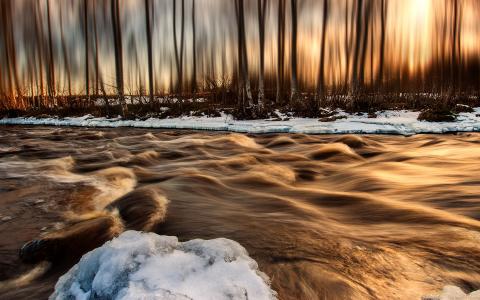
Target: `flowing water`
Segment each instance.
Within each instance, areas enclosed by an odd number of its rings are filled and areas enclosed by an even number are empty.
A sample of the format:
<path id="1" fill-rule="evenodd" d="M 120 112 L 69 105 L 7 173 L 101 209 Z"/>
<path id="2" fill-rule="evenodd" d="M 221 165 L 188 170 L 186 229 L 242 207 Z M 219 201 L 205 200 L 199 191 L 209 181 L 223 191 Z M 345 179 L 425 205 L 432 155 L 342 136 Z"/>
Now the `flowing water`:
<path id="1" fill-rule="evenodd" d="M 0 299 L 45 298 L 51 293 L 58 277 L 74 264 L 80 255 L 127 229 L 150 230 L 163 235 L 173 235 L 183 239 L 227 237 L 241 243 L 269 277 L 280 299 L 417 299 L 440 290 L 445 284 L 455 284 L 468 291 L 480 288 L 480 134 L 398 136 L 378 135 L 359 136 L 261 135 L 176 131 L 152 131 L 140 129 L 104 129 L 3 127 L 0 135 Z M 19 258 L 19 249 L 29 240 L 37 240 L 24 247 Z M 51 263 L 40 262 L 47 258 Z"/>

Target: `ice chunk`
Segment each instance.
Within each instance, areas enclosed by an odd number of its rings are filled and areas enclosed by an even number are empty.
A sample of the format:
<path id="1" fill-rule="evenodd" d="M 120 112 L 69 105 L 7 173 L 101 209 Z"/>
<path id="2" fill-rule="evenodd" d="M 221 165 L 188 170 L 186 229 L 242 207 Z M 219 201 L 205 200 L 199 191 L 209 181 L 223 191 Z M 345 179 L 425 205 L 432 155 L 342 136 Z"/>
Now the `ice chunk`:
<path id="1" fill-rule="evenodd" d="M 455 286 L 448 285 L 443 288 L 441 295 L 437 296 L 426 296 L 421 299 L 423 300 L 480 300 L 480 290 L 467 294 L 460 288 L 456 286 Z"/>
<path id="2" fill-rule="evenodd" d="M 83 256 L 79 263 L 73 267 L 58 280 L 50 299 L 182 299 L 276 299 L 276 293 L 270 288 L 268 277 L 258 269 L 258 265 L 241 245 L 234 241 L 222 238 L 211 240 L 193 240 L 181 243 L 176 237 L 160 236 L 153 233 L 142 233 L 135 231 L 128 231 Z"/>

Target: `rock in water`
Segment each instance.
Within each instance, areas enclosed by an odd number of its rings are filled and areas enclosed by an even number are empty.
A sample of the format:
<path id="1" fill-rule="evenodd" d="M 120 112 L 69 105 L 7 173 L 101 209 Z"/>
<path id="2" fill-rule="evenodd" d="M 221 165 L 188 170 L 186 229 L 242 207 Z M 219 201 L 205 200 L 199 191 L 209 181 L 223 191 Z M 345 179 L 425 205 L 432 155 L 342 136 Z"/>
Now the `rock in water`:
<path id="1" fill-rule="evenodd" d="M 160 236 L 153 233 L 142 233 L 134 231 L 128 231 L 83 256 L 79 263 L 73 267 L 58 280 L 50 299 L 201 299 L 276 299 L 276 294 L 270 287 L 268 277 L 258 269 L 258 265 L 241 245 L 234 241 L 222 238 L 211 240 L 193 240 L 181 243 L 176 237 Z"/>

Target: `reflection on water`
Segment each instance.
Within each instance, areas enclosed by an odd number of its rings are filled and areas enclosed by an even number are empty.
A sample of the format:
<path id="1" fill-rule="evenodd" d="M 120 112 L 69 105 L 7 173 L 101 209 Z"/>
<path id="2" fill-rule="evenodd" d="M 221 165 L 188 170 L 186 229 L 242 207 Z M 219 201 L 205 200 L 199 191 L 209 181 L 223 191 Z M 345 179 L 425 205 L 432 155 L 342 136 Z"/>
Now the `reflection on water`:
<path id="1" fill-rule="evenodd" d="M 0 132 L 0 234 L 0 292 L 1 298 L 44 297 L 50 293 L 57 278 L 74 263 L 66 258 L 75 257 L 126 229 L 151 230 L 164 235 L 174 235 L 182 239 L 227 237 L 241 243 L 269 276 L 281 299 L 415 299 L 439 291 L 445 284 L 455 284 L 466 290 L 480 289 L 480 208 L 479 189 L 480 149 L 479 134 L 399 136 L 344 136 L 270 135 L 255 136 L 225 133 L 173 132 L 126 129 L 104 130 L 7 127 Z M 27 273 L 31 266 L 20 262 L 17 252 L 26 241 L 43 237 L 21 254 L 34 261 L 48 258 L 54 264 L 46 274 L 27 277 L 12 290 L 12 279 Z"/>

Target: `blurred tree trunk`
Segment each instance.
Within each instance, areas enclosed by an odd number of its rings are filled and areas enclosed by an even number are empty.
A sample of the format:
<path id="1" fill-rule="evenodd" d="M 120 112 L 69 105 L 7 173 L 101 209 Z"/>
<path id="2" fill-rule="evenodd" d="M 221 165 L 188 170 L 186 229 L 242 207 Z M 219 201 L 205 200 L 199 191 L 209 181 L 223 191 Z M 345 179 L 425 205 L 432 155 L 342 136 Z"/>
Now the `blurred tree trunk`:
<path id="1" fill-rule="evenodd" d="M 239 55 L 239 67 L 241 74 L 242 79 L 241 84 L 242 93 L 247 100 L 248 107 L 254 106 L 249 77 L 248 64 L 247 50 L 246 43 L 245 22 L 244 9 L 244 0 L 235 0 L 237 16 L 238 33 Z"/>
<path id="2" fill-rule="evenodd" d="M 320 102 L 324 99 L 325 93 L 325 78 L 324 74 L 325 70 L 325 59 L 326 39 L 327 27 L 329 15 L 329 0 L 323 0 L 323 16 L 322 31 L 320 45 L 320 59 L 318 71 L 317 90 L 317 97 Z"/>
<path id="3" fill-rule="evenodd" d="M 97 22 L 96 19 L 96 11 L 94 11 L 93 16 L 94 39 L 95 41 L 95 58 L 94 56 L 95 63 L 94 61 L 95 67 L 95 93 L 98 97 L 100 88 L 100 84 L 99 57 L 99 51 Z M 96 9 L 97 5 L 97 4 L 96 0 L 94 0 L 94 6 Z"/>
<path id="4" fill-rule="evenodd" d="M 149 93 L 149 100 L 151 105 L 153 105 L 154 99 L 154 92 L 153 69 L 153 65 L 152 42 L 151 22 L 150 5 L 150 0 L 145 0 L 145 4 L 146 26 L 146 33 L 147 45 L 148 67 L 148 71 Z"/>
<path id="5" fill-rule="evenodd" d="M 372 33 L 370 32 L 371 12 L 372 14 L 373 0 L 366 0 L 365 10 L 363 20 L 363 25 L 362 34 L 363 38 L 362 40 L 360 65 L 361 67 L 359 70 L 359 85 L 360 89 L 364 89 L 365 85 L 365 70 L 367 54 L 369 37 Z"/>
<path id="6" fill-rule="evenodd" d="M 345 30 L 344 43 L 345 43 L 344 47 L 345 53 L 344 52 L 345 60 L 345 72 L 344 85 L 348 90 L 349 76 L 350 64 L 351 42 L 351 30 L 349 30 L 350 25 L 349 10 L 349 0 L 345 0 Z M 352 10 L 353 12 L 353 7 Z"/>
<path id="7" fill-rule="evenodd" d="M 297 10 L 298 6 L 297 4 L 297 0 L 291 0 L 292 27 L 291 38 L 291 96 L 290 101 L 293 102 L 297 100 L 298 94 L 298 84 L 297 63 L 297 28 L 298 30 L 297 23 Z"/>
<path id="8" fill-rule="evenodd" d="M 193 62 L 192 83 L 192 93 L 194 98 L 197 91 L 197 64 L 196 37 L 196 15 L 195 0 L 192 0 L 192 52 Z"/>
<path id="9" fill-rule="evenodd" d="M 128 109 L 125 100 L 124 92 L 123 69 L 123 53 L 122 44 L 121 23 L 119 9 L 119 4 L 118 0 L 111 0 L 111 7 L 112 21 L 114 42 L 115 54 L 116 83 L 117 87 L 117 91 L 122 109 L 122 115 L 125 117 L 128 112 Z"/>
<path id="10" fill-rule="evenodd" d="M 277 71 L 276 82 L 277 80 L 276 89 L 276 103 L 279 104 L 283 102 L 284 92 L 283 93 L 284 81 L 284 69 L 285 61 L 284 63 L 285 53 L 285 14 L 286 16 L 285 0 L 278 0 L 278 14 L 277 19 L 278 23 L 277 30 L 277 63 Z"/>
<path id="11" fill-rule="evenodd" d="M 381 28 L 380 41 L 379 60 L 379 64 L 376 79 L 377 77 L 377 87 L 381 87 L 383 85 L 384 79 L 385 52 L 386 33 L 387 19 L 388 9 L 386 0 L 381 0 L 381 4 L 380 2 L 381 8 Z"/>
<path id="12" fill-rule="evenodd" d="M 65 40 L 63 22 L 63 12 L 62 7 L 59 8 L 60 20 L 60 24 L 61 44 L 63 56 L 63 60 L 65 65 L 65 70 L 67 79 L 68 93 L 69 98 L 71 98 L 72 94 L 71 83 L 71 76 L 70 63 L 69 59 L 68 52 Z"/>
<path id="13" fill-rule="evenodd" d="M 178 47 L 176 24 L 176 0 L 172 0 L 173 2 L 173 33 L 174 42 L 175 58 L 177 73 L 177 80 L 176 91 L 179 95 L 182 91 L 183 85 L 183 71 L 184 37 L 184 32 L 185 10 L 185 4 L 184 0 L 181 0 L 181 20 L 180 53 Z"/>
<path id="14" fill-rule="evenodd" d="M 86 91 L 85 89 L 87 101 L 91 100 L 90 99 L 90 95 L 89 74 L 89 41 L 88 20 L 88 0 L 84 0 L 84 22 L 85 52 L 85 77 Z"/>
<path id="15" fill-rule="evenodd" d="M 8 90 L 7 94 L 11 99 L 13 106 L 17 107 L 16 98 L 21 98 L 22 94 L 17 68 L 16 50 L 15 43 L 13 24 L 13 13 L 11 5 L 13 3 L 9 1 L 1 1 L 2 21 L 2 25 L 4 41 L 4 46 L 5 56 L 7 84 Z"/>
<path id="16" fill-rule="evenodd" d="M 458 4 L 458 0 L 452 0 L 452 8 L 453 14 L 452 27 L 451 50 L 451 60 L 450 64 L 451 68 L 451 80 L 450 78 L 451 88 L 450 92 L 452 96 L 456 93 L 457 83 L 458 61 L 457 57 L 459 49 L 457 49 L 458 45 L 458 30 L 459 26 L 458 25 L 459 21 Z"/>
<path id="17" fill-rule="evenodd" d="M 35 35 L 37 43 L 38 66 L 39 82 L 39 106 L 45 106 L 44 99 L 44 74 L 43 72 L 45 55 L 44 50 L 44 45 L 43 40 L 44 42 L 43 21 L 42 16 L 38 8 L 38 2 L 34 2 L 35 20 Z"/>
<path id="18" fill-rule="evenodd" d="M 351 87 L 350 94 L 353 96 L 357 94 L 359 89 L 359 80 L 358 76 L 359 60 L 361 46 L 362 36 L 362 18 L 363 4 L 363 0 L 358 0 L 356 3 L 357 7 L 356 8 L 356 14 L 355 19 L 356 17 L 355 33 L 354 54 L 353 58 Z"/>
<path id="19" fill-rule="evenodd" d="M 259 108 L 263 108 L 265 97 L 265 86 L 264 82 L 265 72 L 265 33 L 266 11 L 268 3 L 268 0 L 258 0 L 258 20 L 259 32 L 260 54 L 259 86 L 258 99 L 258 104 Z"/>
<path id="20" fill-rule="evenodd" d="M 49 50 L 48 67 L 47 78 L 48 90 L 49 98 L 54 101 L 53 102 L 54 106 L 56 104 L 55 97 L 55 74 L 54 65 L 53 44 L 51 27 L 50 4 L 50 0 L 47 0 L 47 15 L 48 37 L 48 46 Z"/>

